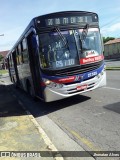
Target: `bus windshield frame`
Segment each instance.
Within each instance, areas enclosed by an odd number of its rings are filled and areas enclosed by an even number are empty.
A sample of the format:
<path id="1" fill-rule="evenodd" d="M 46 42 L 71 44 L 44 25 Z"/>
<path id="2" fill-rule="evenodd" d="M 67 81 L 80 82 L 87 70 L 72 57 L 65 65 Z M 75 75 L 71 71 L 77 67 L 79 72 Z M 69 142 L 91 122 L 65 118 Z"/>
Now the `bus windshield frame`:
<path id="1" fill-rule="evenodd" d="M 55 70 L 59 70 L 62 69 L 76 66 L 81 65 L 80 63 L 80 59 L 83 58 L 88 58 L 92 56 L 98 56 L 102 54 L 102 46 L 99 29 L 97 27 L 95 28 L 83 28 L 60 30 L 61 29 L 57 30 L 56 29 L 52 30 L 51 31 L 46 33 L 42 33 L 38 35 L 39 39 L 39 48 L 40 54 L 39 52 L 40 58 L 41 69 Z"/>

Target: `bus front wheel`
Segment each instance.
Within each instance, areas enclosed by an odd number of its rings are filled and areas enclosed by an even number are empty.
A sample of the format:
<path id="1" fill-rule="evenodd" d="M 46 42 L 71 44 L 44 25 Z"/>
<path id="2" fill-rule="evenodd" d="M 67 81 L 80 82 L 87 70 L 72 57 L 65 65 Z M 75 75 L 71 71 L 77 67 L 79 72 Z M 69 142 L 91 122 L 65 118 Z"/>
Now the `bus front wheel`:
<path id="1" fill-rule="evenodd" d="M 31 82 L 27 82 L 27 91 L 29 95 L 33 97 L 33 93 L 31 84 L 29 83 Z"/>

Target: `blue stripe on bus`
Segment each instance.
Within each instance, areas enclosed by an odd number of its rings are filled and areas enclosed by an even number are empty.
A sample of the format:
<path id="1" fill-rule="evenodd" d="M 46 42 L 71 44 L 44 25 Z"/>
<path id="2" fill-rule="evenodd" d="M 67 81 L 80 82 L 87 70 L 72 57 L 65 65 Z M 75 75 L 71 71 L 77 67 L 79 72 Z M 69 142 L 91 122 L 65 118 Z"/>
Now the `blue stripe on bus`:
<path id="1" fill-rule="evenodd" d="M 99 74 L 99 72 L 100 74 L 104 67 L 104 63 L 102 66 L 97 69 L 96 69 L 92 71 L 81 74 L 74 75 L 70 76 L 65 76 L 59 77 L 61 76 L 57 77 L 59 76 L 49 76 L 42 74 L 42 78 L 45 78 L 52 81 L 53 79 L 53 81 L 65 78 L 67 79 L 67 78 L 75 76 L 75 77 L 80 76 L 78 77 L 83 77 L 79 79 L 81 80 L 77 80 L 77 78 L 74 79 L 76 80 L 73 80 L 73 82 L 76 81 L 83 81 L 95 76 Z"/>

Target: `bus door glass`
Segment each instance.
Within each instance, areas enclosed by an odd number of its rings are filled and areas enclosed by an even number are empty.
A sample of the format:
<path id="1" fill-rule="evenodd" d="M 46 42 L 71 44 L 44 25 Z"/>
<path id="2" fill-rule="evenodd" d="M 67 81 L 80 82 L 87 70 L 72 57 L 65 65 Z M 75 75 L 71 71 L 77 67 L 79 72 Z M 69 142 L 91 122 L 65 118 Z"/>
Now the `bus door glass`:
<path id="1" fill-rule="evenodd" d="M 34 87 L 35 93 L 41 97 L 42 99 L 42 92 L 40 86 L 40 82 L 41 76 L 40 78 L 39 64 L 39 60 L 38 49 L 38 45 L 36 35 L 32 33 L 32 34 L 29 35 L 27 39 L 28 39 L 28 48 L 29 52 L 30 66 L 32 77 Z"/>

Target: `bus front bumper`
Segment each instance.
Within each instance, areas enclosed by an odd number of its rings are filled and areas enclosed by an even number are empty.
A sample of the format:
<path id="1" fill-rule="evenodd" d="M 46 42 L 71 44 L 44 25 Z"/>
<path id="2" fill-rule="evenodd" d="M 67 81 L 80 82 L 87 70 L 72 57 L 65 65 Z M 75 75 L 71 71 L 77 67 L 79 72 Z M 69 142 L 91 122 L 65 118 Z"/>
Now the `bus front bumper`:
<path id="1" fill-rule="evenodd" d="M 46 87 L 44 91 L 45 102 L 49 102 L 58 100 L 69 97 L 79 94 L 89 91 L 93 90 L 97 88 L 102 87 L 106 85 L 106 72 L 104 72 L 103 75 L 98 75 L 91 79 L 84 81 L 80 83 L 77 82 L 73 84 L 68 85 L 64 85 L 63 87 L 58 89 L 56 88 L 52 88 Z"/>

